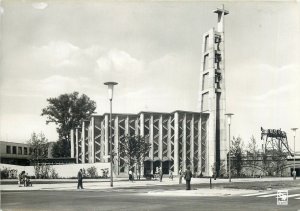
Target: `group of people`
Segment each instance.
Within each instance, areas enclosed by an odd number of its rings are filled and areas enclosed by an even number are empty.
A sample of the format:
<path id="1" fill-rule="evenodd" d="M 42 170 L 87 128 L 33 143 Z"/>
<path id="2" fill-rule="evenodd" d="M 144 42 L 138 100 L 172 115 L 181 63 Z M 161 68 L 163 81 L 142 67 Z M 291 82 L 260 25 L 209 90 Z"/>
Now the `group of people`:
<path id="1" fill-rule="evenodd" d="M 183 179 L 183 176 L 186 181 L 186 190 L 191 190 L 191 183 L 192 173 L 189 166 L 184 173 L 181 168 L 179 171 L 179 184 L 182 184 L 182 177 Z M 155 173 L 156 176 L 154 177 L 159 177 L 160 182 L 162 182 L 163 176 L 163 172 L 161 167 L 157 167 Z M 134 181 L 134 176 L 132 170 L 129 170 L 128 174 L 129 176 L 129 181 Z M 173 180 L 173 173 L 171 169 L 169 169 L 169 179 Z"/>
<path id="2" fill-rule="evenodd" d="M 28 175 L 29 174 L 24 171 L 22 171 L 18 176 L 18 183 L 19 187 L 22 187 L 22 184 L 24 187 L 31 186 L 32 186 L 32 184 Z"/>

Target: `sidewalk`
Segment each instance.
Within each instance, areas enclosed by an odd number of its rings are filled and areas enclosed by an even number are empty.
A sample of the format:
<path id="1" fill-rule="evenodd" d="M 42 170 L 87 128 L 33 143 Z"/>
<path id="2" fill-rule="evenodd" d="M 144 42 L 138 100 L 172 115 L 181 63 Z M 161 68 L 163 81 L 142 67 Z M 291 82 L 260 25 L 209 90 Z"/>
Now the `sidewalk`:
<path id="1" fill-rule="evenodd" d="M 178 185 L 179 178 L 175 178 L 172 180 L 166 177 L 161 183 L 159 180 L 143 180 L 131 182 L 124 178 L 114 178 L 114 188 L 110 187 L 110 179 L 103 179 L 99 180 L 95 179 L 84 179 L 83 182 L 84 190 L 96 190 L 124 188 L 131 188 L 145 186 L 158 186 L 165 185 L 167 186 Z M 14 184 L 4 184 L 0 186 L 2 191 L 19 191 L 42 190 L 75 190 L 77 187 L 77 179 L 69 179 L 65 180 L 43 180 L 53 184 L 35 184 L 33 179 L 33 187 L 19 187 L 16 179 Z M 267 181 L 265 182 L 276 181 L 289 181 L 293 178 L 286 177 L 282 178 L 282 177 L 277 178 L 271 177 L 273 178 L 249 178 L 243 179 L 239 178 L 237 179 L 233 178 L 231 183 L 236 183 L 243 182 L 241 183 L 249 182 L 253 182 L 255 181 L 260 182 Z M 210 179 L 208 178 L 192 178 L 192 184 L 207 184 L 207 187 L 209 187 Z M 212 184 L 228 183 L 228 179 L 218 179 L 216 180 L 212 179 Z M 228 188 L 220 190 L 226 191 L 230 190 Z M 183 188 L 186 182 L 183 179 Z M 208 192 L 215 190 L 213 189 L 208 189 Z M 55 183 L 55 181 L 59 181 L 59 183 Z M 193 193 L 192 190 L 188 192 Z M 201 191 L 203 190 L 201 187 Z M 250 190 L 246 190 L 249 192 Z"/>

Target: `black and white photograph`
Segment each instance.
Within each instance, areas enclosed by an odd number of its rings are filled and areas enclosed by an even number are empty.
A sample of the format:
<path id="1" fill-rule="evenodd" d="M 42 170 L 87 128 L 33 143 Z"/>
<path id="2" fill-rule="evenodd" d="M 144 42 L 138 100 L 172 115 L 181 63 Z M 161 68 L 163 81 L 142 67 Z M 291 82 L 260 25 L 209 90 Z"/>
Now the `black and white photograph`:
<path id="1" fill-rule="evenodd" d="M 0 150 L 1 192 L 0 211 L 86 211 L 94 210 L 105 211 L 203 211 L 300 210 L 300 0 L 253 1 L 247 0 L 88 0 L 0 0 Z"/>

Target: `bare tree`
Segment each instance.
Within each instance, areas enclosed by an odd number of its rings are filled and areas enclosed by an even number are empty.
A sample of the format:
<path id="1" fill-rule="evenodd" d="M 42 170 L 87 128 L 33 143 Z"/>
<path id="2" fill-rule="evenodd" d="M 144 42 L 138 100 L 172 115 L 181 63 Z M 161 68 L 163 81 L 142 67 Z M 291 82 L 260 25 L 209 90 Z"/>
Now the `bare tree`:
<path id="1" fill-rule="evenodd" d="M 139 175 L 141 175 L 141 168 L 145 159 L 146 155 L 148 154 L 151 147 L 151 145 L 148 140 L 141 136 L 131 136 L 127 135 L 122 142 L 122 146 L 120 146 L 120 154 L 121 156 L 126 158 L 125 161 L 129 168 L 130 169 L 135 165 L 133 164 L 137 164 Z"/>
<path id="2" fill-rule="evenodd" d="M 243 168 L 243 162 L 244 146 L 241 138 L 239 137 L 235 138 L 234 136 L 233 138 L 231 147 L 230 151 L 231 151 L 232 158 L 233 156 L 232 170 L 235 170 L 238 177 L 241 176 L 241 172 Z"/>
<path id="3" fill-rule="evenodd" d="M 250 139 L 250 141 L 247 147 L 247 159 L 250 163 L 251 167 L 251 173 L 254 178 L 255 170 L 257 168 L 258 164 L 259 152 L 256 139 L 255 139 L 253 135 L 252 136 Z"/>

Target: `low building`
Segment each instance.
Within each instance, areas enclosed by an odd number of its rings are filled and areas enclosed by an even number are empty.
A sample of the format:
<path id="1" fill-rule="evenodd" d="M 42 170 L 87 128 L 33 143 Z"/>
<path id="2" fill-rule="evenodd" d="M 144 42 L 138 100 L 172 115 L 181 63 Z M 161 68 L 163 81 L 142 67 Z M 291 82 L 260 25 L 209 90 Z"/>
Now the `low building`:
<path id="1" fill-rule="evenodd" d="M 32 151 L 32 150 L 29 145 L 30 144 L 24 143 L 10 142 L 4 141 L 0 141 L 0 163 L 25 166 L 32 165 L 32 163 L 30 159 L 30 155 Z M 43 158 L 35 161 L 35 162 L 39 163 L 50 164 L 48 165 L 67 164 L 72 164 L 76 162 L 77 161 L 73 158 L 53 158 L 51 152 L 54 142 L 49 142 L 48 147 L 47 154 L 47 158 Z"/>
<path id="2" fill-rule="evenodd" d="M 30 164 L 29 160 L 30 156 L 30 148 L 28 144 L 22 143 L 12 142 L 0 141 L 0 144 L 1 148 L 0 153 L 1 163 L 17 165 L 28 165 Z"/>

